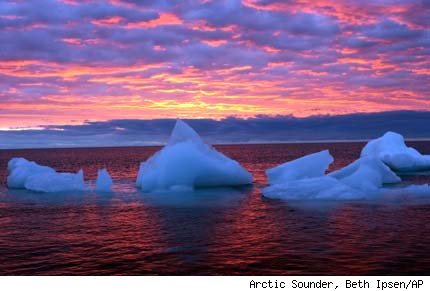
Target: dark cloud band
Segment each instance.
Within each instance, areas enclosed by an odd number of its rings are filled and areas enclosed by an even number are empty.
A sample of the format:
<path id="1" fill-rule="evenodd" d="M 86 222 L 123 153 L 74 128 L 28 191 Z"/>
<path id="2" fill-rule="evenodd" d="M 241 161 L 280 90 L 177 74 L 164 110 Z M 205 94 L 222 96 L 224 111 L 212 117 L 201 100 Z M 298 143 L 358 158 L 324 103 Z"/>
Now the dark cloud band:
<path id="1" fill-rule="evenodd" d="M 374 138 L 390 130 L 401 133 L 407 138 L 425 139 L 430 138 L 430 130 L 428 126 L 428 120 L 430 120 L 430 112 L 408 111 L 394 111 L 377 113 L 340 115 L 336 116 L 316 116 L 305 118 L 297 118 L 290 116 L 278 116 L 274 117 L 262 116 L 247 119 L 243 119 L 231 117 L 220 120 L 206 119 L 190 119 L 186 120 L 207 142 L 215 144 L 244 143 L 261 143 L 284 142 L 330 140 L 357 140 Z M 0 131 L 0 148 L 66 147 L 105 146 L 134 146 L 162 144 L 166 142 L 169 134 L 175 123 L 175 119 L 156 119 L 154 120 L 114 120 L 103 122 L 91 122 L 79 125 L 50 126 L 40 130 Z"/>

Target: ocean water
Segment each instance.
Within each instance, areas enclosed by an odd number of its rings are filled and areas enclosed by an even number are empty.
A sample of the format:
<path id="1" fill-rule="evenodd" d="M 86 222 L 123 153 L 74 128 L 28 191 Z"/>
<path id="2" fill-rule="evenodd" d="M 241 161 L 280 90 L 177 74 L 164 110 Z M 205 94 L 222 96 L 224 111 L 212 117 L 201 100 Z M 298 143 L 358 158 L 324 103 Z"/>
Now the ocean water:
<path id="1" fill-rule="evenodd" d="M 261 190 L 267 182 L 263 170 L 283 162 L 314 152 L 328 148 L 336 159 L 330 171 L 343 166 L 358 158 L 363 143 L 310 143 L 306 144 L 281 144 L 217 146 L 218 150 L 237 160 L 254 175 L 255 184 L 251 187 L 206 189 L 188 193 L 160 194 L 141 193 L 134 185 L 139 164 L 160 148 L 156 147 L 20 150 L 0 150 L 0 275 L 378 275 L 430 275 L 430 199 L 406 197 L 385 201 L 359 202 L 282 202 L 262 197 Z M 24 190 L 10 190 L 6 189 L 7 161 L 14 156 L 20 156 L 55 168 L 60 171 L 76 171 L 83 167 L 88 184 L 93 184 L 99 167 L 107 167 L 115 182 L 114 193 L 102 194 L 91 191 L 84 193 L 50 194 L 34 193 Z M 430 176 L 404 176 L 405 183 L 430 183 Z M 424 153 L 430 153 L 430 142 L 409 143 Z"/>

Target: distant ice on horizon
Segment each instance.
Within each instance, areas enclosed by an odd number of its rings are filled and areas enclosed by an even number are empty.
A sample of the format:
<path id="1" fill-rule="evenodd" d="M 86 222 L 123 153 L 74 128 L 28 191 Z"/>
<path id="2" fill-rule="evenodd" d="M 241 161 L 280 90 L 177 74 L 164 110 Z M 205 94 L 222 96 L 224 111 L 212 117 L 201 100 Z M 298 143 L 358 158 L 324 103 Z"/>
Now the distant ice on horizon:
<path id="1" fill-rule="evenodd" d="M 373 157 L 379 159 L 392 169 L 395 171 L 404 172 L 425 171 L 430 169 L 430 155 L 424 155 L 420 153 L 414 148 L 406 146 L 403 135 L 393 132 L 386 132 L 383 136 L 368 142 L 362 150 L 361 157 Z"/>
<path id="2" fill-rule="evenodd" d="M 141 163 L 137 177 L 136 183 L 138 187 L 147 192 L 154 191 L 179 191 L 190 190 L 201 187 L 211 187 L 234 186 L 251 184 L 253 181 L 252 175 L 237 162 L 231 159 L 219 152 L 209 145 L 204 143 L 198 134 L 189 126 L 181 120 L 177 121 L 166 146 L 152 156 L 146 161 Z"/>
<path id="3" fill-rule="evenodd" d="M 49 167 L 40 165 L 35 162 L 27 160 L 23 158 L 13 158 L 8 163 L 8 170 L 10 174 L 7 178 L 7 184 L 9 188 L 25 189 L 37 192 L 45 192 L 49 193 L 56 192 L 79 191 L 86 191 L 82 170 L 75 174 L 71 173 L 59 173 Z"/>

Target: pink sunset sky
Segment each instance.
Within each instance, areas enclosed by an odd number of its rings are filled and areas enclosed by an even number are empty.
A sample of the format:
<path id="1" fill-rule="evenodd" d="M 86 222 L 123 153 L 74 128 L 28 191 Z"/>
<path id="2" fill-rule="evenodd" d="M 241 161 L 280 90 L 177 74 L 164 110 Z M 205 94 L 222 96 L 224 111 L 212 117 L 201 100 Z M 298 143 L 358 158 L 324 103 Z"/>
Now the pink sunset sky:
<path id="1" fill-rule="evenodd" d="M 429 1 L 329 1 L 292 0 L 288 1 L 264 0 L 222 1 L 152 1 L 125 0 L 95 1 L 53 0 L 9 1 L 0 1 L 0 129 L 27 128 L 59 124 L 63 125 L 119 119 L 200 118 L 222 119 L 231 116 L 247 118 L 262 115 L 292 115 L 299 117 L 399 110 L 430 110 L 430 60 Z"/>

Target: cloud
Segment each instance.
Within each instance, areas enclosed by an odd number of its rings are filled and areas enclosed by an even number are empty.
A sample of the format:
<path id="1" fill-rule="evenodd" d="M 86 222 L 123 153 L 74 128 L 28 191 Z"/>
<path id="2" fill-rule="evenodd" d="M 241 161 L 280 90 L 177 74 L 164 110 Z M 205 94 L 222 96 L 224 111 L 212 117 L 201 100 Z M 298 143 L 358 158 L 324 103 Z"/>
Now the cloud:
<path id="1" fill-rule="evenodd" d="M 333 140 L 353 140 L 374 138 L 390 130 L 398 132 L 409 138 L 430 138 L 430 131 L 426 123 L 430 118 L 430 112 L 408 111 L 394 111 L 377 113 L 340 115 L 336 116 L 313 116 L 305 118 L 298 118 L 291 116 L 261 116 L 245 119 L 230 117 L 219 120 L 207 119 L 185 119 L 207 142 L 214 144 L 231 143 L 258 143 Z M 0 148 L 78 147 L 93 146 L 134 146 L 162 144 L 167 141 L 169 134 L 175 123 L 175 119 L 163 119 L 147 120 L 125 119 L 123 120 L 112 120 L 104 122 L 88 122 L 82 125 L 70 125 L 48 126 L 44 128 L 23 130 L 0 131 Z"/>
<path id="2" fill-rule="evenodd" d="M 224 27 L 234 25 L 247 30 L 258 31 L 270 31 L 283 30 L 293 35 L 308 35 L 329 36 L 340 32 L 338 25 L 335 20 L 330 17 L 320 14 L 306 12 L 288 13 L 282 13 L 274 11 L 263 11 L 254 9 L 244 5 L 239 1 L 212 1 L 191 7 L 192 9 L 185 10 L 184 19 L 194 20 L 203 19 L 210 25 L 214 27 Z"/>
<path id="3" fill-rule="evenodd" d="M 419 29 L 412 29 L 407 27 L 409 26 L 391 20 L 385 19 L 375 24 L 370 25 L 363 28 L 362 33 L 366 36 L 373 38 L 383 39 L 387 40 L 406 39 L 410 39 L 417 38 L 423 35 L 423 31 Z"/>
<path id="4" fill-rule="evenodd" d="M 325 1 L 295 0 L 191 1 L 115 0 L 74 1 L 35 0 L 31 1 L 0 1 L 0 109 L 6 109 L 7 115 L 0 116 L 1 128 L 53 124 L 80 123 L 87 119 L 103 121 L 107 119 L 176 117 L 221 118 L 232 116 L 247 118 L 261 114 L 307 116 L 317 114 L 337 114 L 399 110 L 430 110 L 429 93 L 430 69 L 428 59 L 430 51 L 430 34 L 424 1 Z"/>

